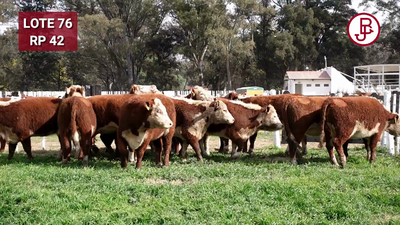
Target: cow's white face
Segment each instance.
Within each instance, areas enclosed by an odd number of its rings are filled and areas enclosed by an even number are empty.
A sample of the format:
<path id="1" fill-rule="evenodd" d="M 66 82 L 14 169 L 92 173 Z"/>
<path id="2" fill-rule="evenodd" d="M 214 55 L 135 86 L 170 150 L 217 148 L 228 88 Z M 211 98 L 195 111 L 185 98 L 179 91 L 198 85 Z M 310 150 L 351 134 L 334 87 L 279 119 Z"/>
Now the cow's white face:
<path id="1" fill-rule="evenodd" d="M 390 133 L 392 135 L 398 137 L 396 136 L 400 136 L 400 126 L 399 115 L 397 114 L 395 114 L 394 119 L 390 119 L 388 122 L 388 127 L 387 125 L 386 131 Z"/>
<path id="2" fill-rule="evenodd" d="M 169 117 L 167 113 L 166 108 L 162 103 L 160 99 L 156 98 L 154 100 L 154 104 L 152 105 L 148 108 L 151 112 L 147 120 L 150 124 L 150 128 L 156 128 L 167 129 L 173 126 L 173 122 L 172 121 Z"/>
<path id="3" fill-rule="evenodd" d="M 214 111 L 211 115 L 211 121 L 215 124 L 233 124 L 235 120 L 234 118 L 228 110 L 228 109 L 225 103 L 219 100 L 216 100 L 214 104 Z"/>
<path id="4" fill-rule="evenodd" d="M 283 125 L 279 118 L 277 113 L 275 109 L 272 105 L 268 105 L 265 112 L 264 112 L 260 115 L 261 117 L 261 128 L 265 130 L 272 131 L 274 131 L 279 130 L 283 128 Z"/>

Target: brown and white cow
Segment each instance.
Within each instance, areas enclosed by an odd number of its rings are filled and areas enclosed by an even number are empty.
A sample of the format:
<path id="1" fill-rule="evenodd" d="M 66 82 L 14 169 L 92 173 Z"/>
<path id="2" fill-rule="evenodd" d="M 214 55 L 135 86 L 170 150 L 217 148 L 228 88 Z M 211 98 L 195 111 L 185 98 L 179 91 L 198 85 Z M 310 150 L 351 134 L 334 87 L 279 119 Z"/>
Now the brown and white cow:
<path id="1" fill-rule="evenodd" d="M 273 131 L 278 130 L 283 128 L 283 125 L 279 119 L 275 109 L 271 104 L 266 107 L 262 107 L 256 104 L 249 104 L 238 101 L 234 101 L 218 98 L 226 104 L 229 111 L 235 119 L 234 123 L 230 125 L 221 124 L 219 125 L 211 125 L 207 131 L 208 134 L 231 139 L 234 144 L 238 147 L 237 152 L 235 146 L 232 146 L 232 152 L 231 157 L 236 158 L 240 156 L 245 144 L 249 137 L 256 133 L 259 130 L 264 130 Z"/>
<path id="2" fill-rule="evenodd" d="M 3 153 L 5 150 L 6 145 L 6 141 L 2 138 L 0 136 L 0 153 Z M 11 98 L 0 98 L 1 103 L 2 102 L 6 102 L 11 100 Z"/>
<path id="3" fill-rule="evenodd" d="M 215 98 L 214 101 L 205 101 L 191 100 L 183 98 L 173 98 L 177 115 L 176 127 L 175 132 L 175 136 L 183 140 L 181 154 L 182 159 L 187 157 L 186 151 L 189 143 L 193 148 L 197 155 L 198 160 L 201 161 L 202 157 L 200 150 L 199 140 L 203 138 L 206 133 L 209 126 L 213 124 L 232 124 L 235 120 L 229 111 L 225 103 Z M 209 151 L 204 151 L 203 155 L 210 155 Z"/>
<path id="4" fill-rule="evenodd" d="M 176 119 L 175 107 L 172 99 L 166 96 L 158 94 L 144 94 L 142 95 L 130 95 L 125 104 L 121 108 L 121 113 L 117 135 L 117 145 L 120 153 L 121 165 L 123 168 L 127 166 L 128 152 L 128 145 L 134 152 L 136 149 L 137 159 L 136 168 L 141 168 L 142 159 L 145 151 L 150 143 L 152 141 L 156 149 L 156 161 L 157 165 L 161 165 L 162 153 L 162 146 L 165 150 L 164 166 L 169 166 L 169 157 L 172 139 L 175 131 L 175 117 Z"/>
<path id="5" fill-rule="evenodd" d="M 149 93 L 164 94 L 160 91 L 159 91 L 155 85 L 151 85 L 147 86 L 133 84 L 132 86 L 131 84 L 130 94 L 142 94 Z"/>
<path id="6" fill-rule="evenodd" d="M 100 137 L 106 148 L 106 152 L 110 152 L 108 153 L 114 152 L 114 151 L 111 146 L 113 141 L 116 140 L 116 130 L 117 126 L 116 125 L 111 128 L 103 132 L 101 132 Z M 139 94 L 154 93 L 161 94 L 163 93 L 159 91 L 155 85 L 146 86 L 133 84 L 132 86 L 131 84 L 130 94 Z M 118 147 L 116 147 L 116 155 L 118 158 Z M 117 121 L 113 123 L 118 124 L 118 120 Z M 115 130 L 115 132 L 112 131 Z"/>
<path id="7" fill-rule="evenodd" d="M 36 97 L 34 98 L 30 98 L 18 100 L 19 99 L 13 99 L 9 101 L 0 102 L 0 135 L 9 145 L 9 151 L 8 160 L 12 159 L 18 142 L 21 142 L 26 153 L 29 159 L 32 159 L 30 136 L 45 136 L 56 133 L 58 129 L 57 122 L 57 117 L 58 109 L 61 99 L 48 97 Z"/>
<path id="8" fill-rule="evenodd" d="M 196 86 L 190 89 L 190 92 L 185 98 L 196 100 L 208 101 L 212 101 L 213 100 L 213 96 L 212 96 L 208 93 L 207 89 L 196 85 Z"/>
<path id="9" fill-rule="evenodd" d="M 62 161 L 65 165 L 70 157 L 71 149 L 71 143 L 73 144 L 75 151 L 75 158 L 83 157 L 83 166 L 88 166 L 88 161 L 92 140 L 92 136 L 94 135 L 97 124 L 96 123 L 96 115 L 89 100 L 83 97 L 84 93 L 84 86 L 74 85 L 66 89 L 65 97 L 62 101 L 59 108 L 58 119 L 59 134 L 62 154 Z"/>
<path id="10" fill-rule="evenodd" d="M 385 130 L 390 127 L 392 131 L 396 133 L 397 128 L 399 127 L 398 122 L 399 116 L 388 111 L 383 106 L 378 100 L 368 97 L 347 97 L 339 98 L 333 97 L 325 100 L 322 107 L 321 124 L 321 144 L 325 138 L 328 151 L 333 164 L 338 165 L 337 161 L 333 152 L 333 148 L 334 146 L 340 157 L 341 166 L 345 168 L 346 162 L 346 158 L 342 146 L 347 140 L 355 138 L 366 138 L 371 152 L 369 162 L 375 162 L 375 152 L 377 144 Z"/>
<path id="11" fill-rule="evenodd" d="M 280 120 L 284 123 L 284 118 L 286 115 L 286 102 L 295 97 L 301 96 L 303 95 L 297 94 L 283 94 L 281 95 L 262 96 L 250 97 L 243 98 L 239 99 L 243 102 L 256 104 L 265 107 L 269 105 L 271 105 L 275 108 Z M 250 146 L 249 151 L 250 155 L 252 153 L 254 149 L 254 145 L 257 135 L 257 133 L 256 133 L 250 137 Z M 246 146 L 247 148 L 247 143 Z"/>

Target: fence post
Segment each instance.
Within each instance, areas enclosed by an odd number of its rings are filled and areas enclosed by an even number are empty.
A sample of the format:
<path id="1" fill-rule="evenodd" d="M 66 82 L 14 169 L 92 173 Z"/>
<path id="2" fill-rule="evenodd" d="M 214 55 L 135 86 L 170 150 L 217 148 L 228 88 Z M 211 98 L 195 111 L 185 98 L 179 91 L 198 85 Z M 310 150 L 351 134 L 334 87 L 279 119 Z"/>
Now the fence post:
<path id="1" fill-rule="evenodd" d="M 381 146 L 383 147 L 387 147 L 389 151 L 387 152 L 391 155 L 395 154 L 394 153 L 394 141 L 393 136 L 388 133 L 385 131 L 381 141 Z M 385 91 L 384 94 L 384 107 L 388 110 L 390 111 L 390 106 L 391 92 L 389 91 Z"/>
<path id="2" fill-rule="evenodd" d="M 46 145 L 45 147 L 46 143 L 46 137 L 42 137 L 42 150 L 46 150 Z"/>

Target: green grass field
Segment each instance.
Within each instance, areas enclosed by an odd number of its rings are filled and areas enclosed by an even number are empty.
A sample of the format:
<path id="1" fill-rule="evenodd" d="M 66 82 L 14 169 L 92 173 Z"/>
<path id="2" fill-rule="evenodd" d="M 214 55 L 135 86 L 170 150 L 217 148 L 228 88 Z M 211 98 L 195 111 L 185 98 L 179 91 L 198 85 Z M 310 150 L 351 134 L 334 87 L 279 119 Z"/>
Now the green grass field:
<path id="1" fill-rule="evenodd" d="M 281 148 L 259 149 L 253 157 L 245 156 L 235 161 L 230 160 L 229 155 L 214 153 L 202 163 L 196 162 L 194 155 L 190 155 L 186 164 L 173 155 L 171 166 L 167 168 L 156 168 L 152 154 L 147 151 L 142 169 L 136 170 L 132 164 L 126 169 L 121 169 L 118 161 L 110 161 L 106 159 L 91 158 L 89 168 L 82 168 L 82 163 L 73 159 L 71 163 L 64 166 L 54 160 L 55 150 L 52 154 L 34 155 L 34 161 L 28 161 L 24 153 L 18 153 L 12 161 L 6 161 L 7 154 L 0 154 L 0 224 L 400 224 L 400 175 L 399 158 L 385 156 L 382 150 L 377 154 L 377 163 L 371 164 L 365 160 L 365 149 L 350 149 L 347 167 L 343 169 L 332 166 L 329 161 L 327 152 L 320 150 L 310 150 L 308 155 L 296 166 L 290 165 Z"/>

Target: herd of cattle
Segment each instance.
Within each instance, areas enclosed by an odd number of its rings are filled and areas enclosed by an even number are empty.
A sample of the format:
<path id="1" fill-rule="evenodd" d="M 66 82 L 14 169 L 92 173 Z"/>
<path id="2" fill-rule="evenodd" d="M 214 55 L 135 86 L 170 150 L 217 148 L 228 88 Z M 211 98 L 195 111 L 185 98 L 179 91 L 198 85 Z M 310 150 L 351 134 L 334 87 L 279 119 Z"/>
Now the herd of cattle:
<path id="1" fill-rule="evenodd" d="M 357 97 L 308 97 L 298 94 L 286 94 L 270 96 L 241 97 L 233 91 L 224 97 L 214 98 L 202 87 L 195 86 L 187 97 L 167 97 L 155 88 L 146 92 L 138 85 L 132 85 L 130 94 L 116 95 L 104 95 L 84 97 L 84 86 L 74 85 L 66 89 L 66 93 L 62 98 L 48 97 L 25 97 L 21 99 L 2 98 L 0 102 L 0 131 L 1 147 L 0 151 L 4 151 L 5 143 L 9 144 L 9 161 L 13 157 L 17 143 L 21 142 L 28 158 L 32 159 L 30 136 L 45 136 L 57 133 L 61 147 L 58 159 L 65 163 L 70 160 L 71 150 L 74 150 L 75 157 L 83 160 L 83 165 L 87 166 L 95 135 L 100 134 L 100 138 L 106 147 L 106 151 L 114 151 L 111 146 L 114 140 L 116 145 L 115 154 L 120 158 L 122 167 L 126 167 L 128 162 L 136 162 L 136 168 L 140 168 L 144 153 L 149 145 L 155 151 L 156 164 L 161 166 L 164 151 L 164 166 L 169 166 L 169 158 L 171 150 L 180 155 L 182 159 L 186 159 L 188 144 L 193 148 L 199 161 L 210 154 L 208 143 L 209 135 L 220 136 L 220 152 L 229 151 L 228 143 L 231 139 L 232 145 L 231 158 L 239 158 L 244 151 L 252 155 L 258 130 L 275 131 L 285 128 L 288 138 L 288 151 L 292 163 L 297 164 L 296 158 L 306 153 L 306 136 L 321 136 L 321 147 L 324 141 L 332 163 L 339 166 L 333 150 L 334 146 L 340 158 L 341 167 L 345 167 L 347 156 L 347 144 L 348 139 L 363 138 L 370 162 L 375 161 L 375 148 L 385 130 L 396 137 L 400 134 L 399 116 L 386 110 L 380 102 L 374 98 L 361 96 Z M 248 149 L 248 139 L 251 143 Z M 301 154 L 298 149 L 304 150 Z"/>

